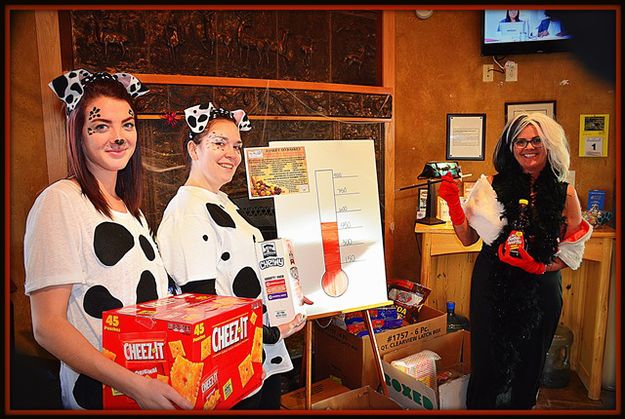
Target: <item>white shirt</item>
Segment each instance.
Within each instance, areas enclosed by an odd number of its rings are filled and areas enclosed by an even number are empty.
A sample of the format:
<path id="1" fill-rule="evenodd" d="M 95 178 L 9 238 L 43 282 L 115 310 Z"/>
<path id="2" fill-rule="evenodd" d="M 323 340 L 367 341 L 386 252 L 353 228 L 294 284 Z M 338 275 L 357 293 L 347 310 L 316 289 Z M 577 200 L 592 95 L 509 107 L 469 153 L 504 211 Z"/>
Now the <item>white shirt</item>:
<path id="1" fill-rule="evenodd" d="M 140 222 L 130 213 L 111 211 L 112 218 L 108 218 L 97 210 L 74 181 L 61 180 L 47 187 L 37 198 L 28 215 L 24 240 L 25 282 L 26 296 L 45 287 L 60 285 L 73 285 L 68 304 L 67 319 L 98 351 L 102 349 L 102 334 L 101 315 L 102 311 L 165 297 L 168 290 L 167 274 L 143 215 Z M 62 361 L 60 375 L 63 405 L 67 408 L 102 408 L 88 403 L 80 396 L 76 398 L 74 394 L 88 394 L 91 400 L 94 396 L 94 380 L 83 377 L 77 382 L 79 375 Z"/>
<path id="2" fill-rule="evenodd" d="M 166 208 L 157 233 L 157 242 L 167 271 L 179 286 L 198 280 L 216 279 L 215 287 L 217 295 L 222 295 L 249 298 L 262 298 L 259 270 L 255 250 L 255 243 L 263 240 L 262 233 L 246 221 L 240 214 L 236 205 L 221 191 L 214 193 L 203 188 L 192 186 L 181 186 Z M 262 345 L 266 356 L 263 368 L 267 378 L 274 374 L 288 371 L 293 368 L 284 340 L 280 339 L 277 343 Z M 265 326 L 269 324 L 266 312 L 263 316 Z"/>

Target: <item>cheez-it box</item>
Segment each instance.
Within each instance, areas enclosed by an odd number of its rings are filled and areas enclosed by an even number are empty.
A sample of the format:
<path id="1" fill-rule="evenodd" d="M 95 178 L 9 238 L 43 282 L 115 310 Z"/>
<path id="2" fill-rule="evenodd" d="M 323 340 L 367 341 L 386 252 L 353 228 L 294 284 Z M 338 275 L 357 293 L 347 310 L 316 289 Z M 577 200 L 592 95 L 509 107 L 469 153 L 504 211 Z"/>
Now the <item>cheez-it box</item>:
<path id="1" fill-rule="evenodd" d="M 262 382 L 262 301 L 255 299 L 195 294 L 183 294 L 103 312 L 103 354 L 123 366 L 137 374 L 166 382 L 192 403 L 195 409 L 228 409 L 258 388 Z M 138 404 L 131 398 L 109 386 L 103 385 L 103 409 L 139 409 Z"/>

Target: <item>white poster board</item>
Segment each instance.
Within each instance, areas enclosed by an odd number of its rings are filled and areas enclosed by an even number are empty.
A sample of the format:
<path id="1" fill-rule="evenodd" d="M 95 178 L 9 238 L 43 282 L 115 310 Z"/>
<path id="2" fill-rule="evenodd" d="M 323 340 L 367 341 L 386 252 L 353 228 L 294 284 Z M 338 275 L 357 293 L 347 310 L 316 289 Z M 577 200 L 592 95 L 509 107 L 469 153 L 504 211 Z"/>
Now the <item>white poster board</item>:
<path id="1" fill-rule="evenodd" d="M 374 144 L 372 140 L 321 140 L 317 141 L 271 141 L 269 147 L 305 146 L 310 192 L 274 197 L 275 211 L 278 237 L 290 239 L 294 243 L 299 274 L 304 294 L 315 304 L 306 307 L 307 315 L 318 315 L 388 304 L 380 212 L 375 159 Z"/>

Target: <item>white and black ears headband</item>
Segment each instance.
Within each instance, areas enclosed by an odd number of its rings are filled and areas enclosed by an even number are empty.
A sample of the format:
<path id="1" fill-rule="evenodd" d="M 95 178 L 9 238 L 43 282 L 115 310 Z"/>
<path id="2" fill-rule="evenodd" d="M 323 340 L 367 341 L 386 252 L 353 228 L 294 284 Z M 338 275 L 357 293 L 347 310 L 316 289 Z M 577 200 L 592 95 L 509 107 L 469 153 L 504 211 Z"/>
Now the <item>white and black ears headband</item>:
<path id="1" fill-rule="evenodd" d="M 210 101 L 207 105 L 203 104 L 199 104 L 188 108 L 184 110 L 185 114 L 185 119 L 191 131 L 189 137 L 203 132 L 208 124 L 210 120 L 220 117 L 232 120 L 234 121 L 240 131 L 247 131 L 251 130 L 251 124 L 245 111 L 240 109 L 231 111 L 221 108 L 215 108 Z"/>
<path id="2" fill-rule="evenodd" d="M 117 73 L 111 74 L 104 72 L 92 73 L 83 69 L 77 69 L 68 72 L 56 78 L 48 84 L 53 91 L 66 105 L 67 114 L 69 115 L 76 107 L 83 95 L 85 86 L 91 82 L 98 80 L 116 80 L 124 86 L 132 98 L 136 98 L 145 94 L 149 91 L 137 78 L 130 74 L 126 73 Z"/>

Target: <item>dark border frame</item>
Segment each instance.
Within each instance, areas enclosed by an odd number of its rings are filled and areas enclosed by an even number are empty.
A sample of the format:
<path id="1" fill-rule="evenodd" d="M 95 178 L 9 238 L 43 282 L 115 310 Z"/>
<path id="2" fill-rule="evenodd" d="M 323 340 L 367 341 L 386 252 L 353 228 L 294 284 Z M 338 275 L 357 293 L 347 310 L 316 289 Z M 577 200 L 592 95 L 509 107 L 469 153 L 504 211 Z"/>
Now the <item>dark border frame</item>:
<path id="1" fill-rule="evenodd" d="M 469 113 L 465 114 L 447 114 L 446 135 L 446 160 L 458 160 L 481 161 L 485 161 L 485 142 L 486 120 L 486 113 Z M 472 156 L 453 156 L 450 154 L 451 136 L 451 122 L 452 118 L 481 118 L 481 135 L 480 142 L 481 140 L 480 155 Z"/>

